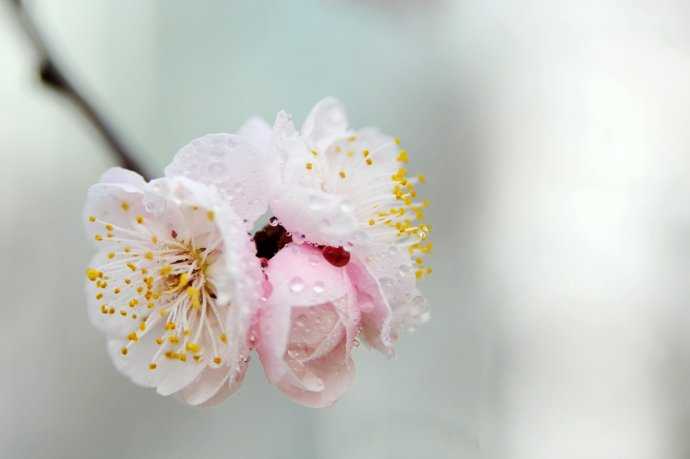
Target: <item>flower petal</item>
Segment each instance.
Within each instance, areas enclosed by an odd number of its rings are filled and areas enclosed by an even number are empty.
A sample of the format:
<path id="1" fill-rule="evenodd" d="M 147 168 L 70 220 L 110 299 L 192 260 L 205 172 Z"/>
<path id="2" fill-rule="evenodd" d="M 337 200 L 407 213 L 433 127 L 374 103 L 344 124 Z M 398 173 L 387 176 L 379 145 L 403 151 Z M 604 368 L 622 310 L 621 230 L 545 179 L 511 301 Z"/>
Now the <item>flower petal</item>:
<path id="1" fill-rule="evenodd" d="M 183 176 L 207 185 L 217 187 L 221 197 L 232 205 L 236 213 L 245 221 L 247 227 L 251 227 L 254 223 L 267 210 L 267 188 L 270 184 L 267 175 L 268 168 L 266 162 L 266 152 L 260 152 L 246 137 L 229 134 L 209 134 L 193 141 L 179 150 L 172 162 L 165 170 L 166 177 Z"/>
<path id="2" fill-rule="evenodd" d="M 325 356 L 309 363 L 309 369 L 313 376 L 317 378 L 322 382 L 323 390 L 319 391 L 307 391 L 296 386 L 286 379 L 278 382 L 277 387 L 296 402 L 308 407 L 319 408 L 332 405 L 344 394 L 354 381 L 355 371 L 354 365 L 347 352 L 345 340 L 342 340 L 334 350 Z"/>
<path id="3" fill-rule="evenodd" d="M 390 356 L 393 353 L 391 335 L 392 311 L 381 290 L 380 286 L 376 280 L 362 263 L 353 260 L 347 266 L 348 274 L 357 292 L 357 298 L 361 314 L 362 332 L 364 338 L 369 345 Z"/>
<path id="4" fill-rule="evenodd" d="M 346 136 L 348 123 L 347 115 L 343 104 L 335 98 L 329 97 L 320 101 L 314 106 L 304 122 L 301 130 L 301 134 L 306 140 L 309 146 L 319 150 L 323 150 L 337 138 Z"/>

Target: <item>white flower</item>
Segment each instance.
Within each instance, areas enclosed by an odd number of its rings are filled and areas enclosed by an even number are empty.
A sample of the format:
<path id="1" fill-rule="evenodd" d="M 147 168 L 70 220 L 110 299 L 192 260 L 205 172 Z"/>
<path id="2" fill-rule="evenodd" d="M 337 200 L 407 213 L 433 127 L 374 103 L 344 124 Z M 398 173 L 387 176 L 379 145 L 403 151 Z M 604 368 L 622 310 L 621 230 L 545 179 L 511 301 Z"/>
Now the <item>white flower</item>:
<path id="1" fill-rule="evenodd" d="M 371 128 L 349 130 L 345 109 L 338 100 L 327 98 L 318 103 L 307 117 L 299 133 L 295 129 L 290 116 L 283 112 L 279 113 L 274 128 L 271 150 L 278 162 L 279 178 L 264 188 L 271 190 L 270 208 L 283 226 L 291 233 L 296 241 L 347 249 L 376 281 L 393 313 L 392 324 L 394 333 L 403 326 L 412 327 L 428 318 L 426 301 L 416 287 L 416 281 L 431 272 L 423 257 L 433 248 L 428 238 L 431 228 L 425 221 L 424 210 L 428 204 L 417 197 L 417 186 L 425 181 L 424 176 L 410 176 L 404 166 L 409 160 L 407 151 L 401 148 L 399 140 Z"/>
<path id="2" fill-rule="evenodd" d="M 87 292 L 90 320 L 107 336 L 111 355 L 118 369 L 138 384 L 155 388 L 162 395 L 175 394 L 189 404 L 213 403 L 223 399 L 238 387 L 243 377 L 250 349 L 248 334 L 251 319 L 260 294 L 262 277 L 245 224 L 227 204 L 226 196 L 215 188 L 181 177 L 171 176 L 146 183 L 138 174 L 115 167 L 105 173 L 100 182 L 89 189 L 85 210 L 86 229 L 98 250 L 87 271 Z M 243 210 L 247 216 L 258 211 L 248 205 Z"/>

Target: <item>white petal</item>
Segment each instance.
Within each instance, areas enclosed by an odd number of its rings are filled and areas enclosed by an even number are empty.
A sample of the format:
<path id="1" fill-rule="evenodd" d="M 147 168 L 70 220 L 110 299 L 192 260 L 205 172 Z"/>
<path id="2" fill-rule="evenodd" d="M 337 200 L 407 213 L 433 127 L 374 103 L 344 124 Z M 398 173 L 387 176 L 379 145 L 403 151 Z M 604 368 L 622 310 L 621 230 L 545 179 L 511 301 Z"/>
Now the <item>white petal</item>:
<path id="1" fill-rule="evenodd" d="M 137 187 L 142 188 L 147 184 L 143 177 L 139 174 L 130 170 L 119 167 L 114 167 L 107 170 L 100 178 L 100 182 L 105 183 L 116 183 L 133 185 Z"/>
<path id="2" fill-rule="evenodd" d="M 235 211 L 245 222 L 247 227 L 251 227 L 254 223 L 267 210 L 267 196 L 266 192 L 269 182 L 267 175 L 268 168 L 266 154 L 259 151 L 243 136 L 228 134 L 210 134 L 194 140 L 180 150 L 165 171 L 167 177 L 183 176 L 217 188 L 223 199 L 232 205 Z"/>
<path id="3" fill-rule="evenodd" d="M 306 140 L 310 147 L 323 150 L 336 139 L 347 135 L 347 128 L 348 122 L 346 112 L 342 103 L 336 99 L 328 97 L 322 100 L 315 105 L 307 117 L 301 129 L 301 134 Z"/>
<path id="4" fill-rule="evenodd" d="M 247 139 L 248 142 L 261 153 L 268 152 L 271 143 L 272 133 L 272 128 L 263 118 L 257 117 L 252 117 L 244 123 L 242 127 L 238 130 L 237 134 Z"/>

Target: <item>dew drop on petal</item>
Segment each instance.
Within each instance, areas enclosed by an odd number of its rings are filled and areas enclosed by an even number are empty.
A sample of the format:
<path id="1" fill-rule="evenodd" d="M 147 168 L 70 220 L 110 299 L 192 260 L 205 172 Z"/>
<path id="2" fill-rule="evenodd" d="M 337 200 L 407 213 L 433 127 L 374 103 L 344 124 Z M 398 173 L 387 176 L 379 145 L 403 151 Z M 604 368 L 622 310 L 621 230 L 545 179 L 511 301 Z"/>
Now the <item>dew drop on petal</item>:
<path id="1" fill-rule="evenodd" d="M 324 283 L 320 281 L 318 281 L 313 285 L 312 289 L 314 293 L 319 294 L 323 293 L 325 289 Z"/>
<path id="2" fill-rule="evenodd" d="M 345 266 L 349 263 L 350 259 L 350 253 L 342 247 L 336 247 L 328 246 L 323 249 L 323 256 L 328 262 L 334 266 L 339 267 Z"/>
<path id="3" fill-rule="evenodd" d="M 393 289 L 394 285 L 394 281 L 390 278 L 383 278 L 379 281 L 381 285 L 384 290 L 389 292 Z"/>
<path id="4" fill-rule="evenodd" d="M 225 174 L 226 170 L 226 165 L 219 161 L 210 162 L 207 166 L 207 174 L 213 178 L 217 178 L 221 177 Z"/>
<path id="5" fill-rule="evenodd" d="M 278 226 L 279 222 L 276 216 L 269 218 L 269 222 L 270 226 L 274 226 L 272 227 Z"/>
<path id="6" fill-rule="evenodd" d="M 300 293 L 304 288 L 304 284 L 303 280 L 299 277 L 295 277 L 290 280 L 289 284 L 289 288 L 291 292 L 296 293 Z"/>
<path id="7" fill-rule="evenodd" d="M 353 205 L 349 202 L 343 202 L 340 206 L 340 210 L 345 213 L 349 213 L 353 211 Z"/>

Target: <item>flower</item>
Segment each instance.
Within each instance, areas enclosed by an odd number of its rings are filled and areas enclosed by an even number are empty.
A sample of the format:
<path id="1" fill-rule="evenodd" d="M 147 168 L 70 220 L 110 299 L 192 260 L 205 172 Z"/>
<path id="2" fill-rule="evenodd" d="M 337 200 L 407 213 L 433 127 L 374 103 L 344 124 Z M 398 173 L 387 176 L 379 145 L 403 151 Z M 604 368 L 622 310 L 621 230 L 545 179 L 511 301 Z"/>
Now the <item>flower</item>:
<path id="1" fill-rule="evenodd" d="M 402 327 L 413 327 L 428 319 L 426 301 L 417 288 L 415 282 L 432 272 L 424 258 L 433 248 L 428 238 L 431 228 L 425 221 L 425 210 L 429 201 L 419 201 L 416 188 L 427 181 L 423 175 L 412 177 L 404 166 L 409 160 L 409 153 L 400 147 L 400 141 L 371 128 L 349 130 L 344 108 L 338 100 L 328 98 L 317 103 L 297 133 L 290 116 L 282 111 L 275 122 L 271 147 L 274 156 L 278 158 L 280 171 L 278 183 L 265 188 L 274 190 L 269 201 L 270 208 L 279 221 L 297 241 L 343 250 L 351 253 L 357 275 L 374 278 L 362 295 L 382 297 L 390 312 L 390 332 L 395 338 Z M 385 335 L 378 343 L 391 342 Z M 362 283 L 354 282 L 359 290 Z M 377 289 L 381 294 L 372 294 Z"/>
<path id="2" fill-rule="evenodd" d="M 250 351 L 248 332 L 260 292 L 261 272 L 243 222 L 228 205 L 218 190 L 183 177 L 172 176 L 146 182 L 138 174 L 115 167 L 106 172 L 99 182 L 89 189 L 85 209 L 86 230 L 98 250 L 86 272 L 89 316 L 93 324 L 107 336 L 110 353 L 116 367 L 137 384 L 155 388 L 160 395 L 174 394 L 189 404 L 216 403 L 231 394 L 242 381 Z"/>
<path id="3" fill-rule="evenodd" d="M 361 323 L 361 315 L 355 290 L 345 271 L 330 264 L 322 257 L 319 250 L 306 244 L 302 245 L 290 244 L 278 252 L 271 260 L 266 270 L 272 289 L 266 305 L 261 309 L 258 324 L 258 341 L 257 350 L 268 379 L 293 400 L 310 407 L 321 407 L 333 404 L 351 384 L 354 376 L 354 367 L 350 353 Z"/>

